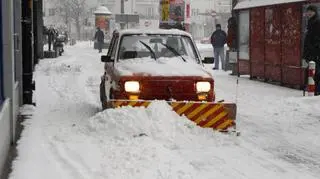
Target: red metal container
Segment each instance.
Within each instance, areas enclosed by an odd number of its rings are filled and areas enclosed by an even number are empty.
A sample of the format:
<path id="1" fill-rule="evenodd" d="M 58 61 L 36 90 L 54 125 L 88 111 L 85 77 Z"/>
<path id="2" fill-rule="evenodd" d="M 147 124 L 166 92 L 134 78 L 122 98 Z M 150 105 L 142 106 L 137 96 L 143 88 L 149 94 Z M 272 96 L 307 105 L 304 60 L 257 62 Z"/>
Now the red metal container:
<path id="1" fill-rule="evenodd" d="M 320 0 L 304 1 L 293 2 L 295 3 L 287 3 L 275 2 L 272 4 L 261 6 L 252 6 L 245 2 L 237 8 L 238 4 L 235 8 L 241 15 L 241 11 L 250 11 L 250 35 L 249 39 L 250 43 L 249 54 L 249 60 L 244 60 L 240 58 L 238 62 L 238 67 L 239 75 L 250 74 L 251 79 L 256 77 L 277 82 L 279 82 L 284 85 L 297 86 L 295 85 L 303 86 L 305 79 L 304 69 L 301 67 L 302 57 L 302 43 L 304 35 L 303 32 L 303 6 L 309 3 L 319 3 Z M 244 24 L 239 24 L 240 28 Z"/>
<path id="2" fill-rule="evenodd" d="M 281 21 L 282 27 L 282 37 L 281 41 L 282 47 L 282 83 L 285 84 L 298 85 L 303 84 L 303 75 L 301 67 L 301 44 L 302 36 L 301 31 L 302 15 L 301 4 L 287 4 L 282 6 L 282 23 Z"/>
<path id="3" fill-rule="evenodd" d="M 282 80 L 281 77 L 281 60 L 282 62 L 281 55 L 281 35 L 282 31 L 281 26 L 281 11 L 280 7 L 276 6 L 272 6 L 265 9 L 265 79 L 267 79 L 279 82 Z"/>
<path id="4" fill-rule="evenodd" d="M 255 8 L 257 9 L 252 9 L 250 13 L 250 40 L 251 38 L 250 45 L 250 64 L 251 74 L 250 72 L 251 77 L 265 78 L 265 69 L 264 67 L 265 59 L 264 53 L 265 55 L 265 38 L 264 34 L 265 22 L 265 17 L 264 8 Z"/>

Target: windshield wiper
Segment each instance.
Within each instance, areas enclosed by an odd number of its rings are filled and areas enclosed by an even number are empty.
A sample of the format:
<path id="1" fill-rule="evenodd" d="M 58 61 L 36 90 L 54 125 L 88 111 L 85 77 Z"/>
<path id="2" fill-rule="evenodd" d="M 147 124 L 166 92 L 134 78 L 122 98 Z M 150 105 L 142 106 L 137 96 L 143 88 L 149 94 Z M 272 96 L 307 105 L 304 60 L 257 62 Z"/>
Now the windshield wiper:
<path id="1" fill-rule="evenodd" d="M 162 44 L 164 46 L 176 55 L 182 58 L 183 61 L 186 62 L 186 60 L 180 53 L 176 51 L 177 50 L 161 42 L 160 44 Z"/>
<path id="2" fill-rule="evenodd" d="M 151 53 L 154 59 L 157 60 L 156 58 L 156 54 L 155 53 L 151 48 L 151 47 L 142 41 L 140 40 L 139 42 L 143 44 Z"/>

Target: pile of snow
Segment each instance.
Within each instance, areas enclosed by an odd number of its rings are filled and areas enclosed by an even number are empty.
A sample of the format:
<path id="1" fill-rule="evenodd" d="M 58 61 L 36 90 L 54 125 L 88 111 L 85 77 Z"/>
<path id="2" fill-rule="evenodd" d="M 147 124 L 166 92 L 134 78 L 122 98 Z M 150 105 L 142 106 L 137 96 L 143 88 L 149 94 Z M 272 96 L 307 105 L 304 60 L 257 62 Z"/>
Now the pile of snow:
<path id="1" fill-rule="evenodd" d="M 147 57 L 145 58 L 139 58 L 123 60 L 116 64 L 116 69 L 120 74 L 125 76 L 128 75 L 138 74 L 142 75 L 163 76 L 192 76 L 211 77 L 211 74 L 202 66 L 198 64 L 193 60 L 187 60 L 185 63 L 181 57 L 165 58 L 160 58 L 156 60 Z"/>
<path id="2" fill-rule="evenodd" d="M 87 136 L 91 136 L 96 142 L 91 141 L 89 151 L 95 152 L 89 155 L 81 155 L 82 161 L 86 161 L 86 165 L 99 170 L 92 178 L 153 178 L 157 179 L 164 178 L 170 178 L 174 179 L 183 178 L 191 179 L 198 175 L 200 168 L 211 164 L 207 161 L 198 159 L 197 151 L 203 154 L 202 156 L 206 155 L 204 152 L 209 145 L 212 147 L 227 146 L 230 141 L 227 136 L 214 132 L 212 129 L 202 129 L 184 117 L 179 117 L 165 101 L 154 101 L 147 108 L 141 107 L 142 108 L 125 107 L 106 110 L 91 118 L 88 123 L 87 127 L 82 128 L 83 132 Z M 76 145 L 84 150 L 84 143 L 83 146 Z M 212 155 L 210 151 L 207 155 Z M 98 159 L 94 161 L 94 158 Z"/>
<path id="3" fill-rule="evenodd" d="M 255 178 L 258 176 L 261 178 L 293 178 L 299 175 L 300 171 L 290 164 L 279 160 L 269 153 L 259 149 L 258 147 L 247 143 L 240 138 L 238 140 L 229 135 L 225 135 L 215 132 L 211 129 L 204 129 L 199 127 L 184 117 L 179 117 L 165 101 L 154 101 L 147 108 L 141 107 L 142 108 L 125 107 L 106 110 L 92 117 L 82 131 L 85 136 L 92 136 L 91 141 L 84 138 L 86 144 L 79 145 L 69 144 L 75 151 L 79 152 L 81 147 L 83 151 L 78 154 L 80 157 L 79 161 L 86 161 L 86 166 L 90 166 L 91 170 L 95 171 L 91 177 L 96 178 L 153 178 L 157 179 L 166 178 L 176 179 L 181 178 L 191 179 L 196 178 Z M 92 154 L 85 154 L 86 147 Z M 307 174 L 302 174 L 307 178 L 313 178 Z M 262 173 L 264 177 L 260 177 Z"/>
<path id="4" fill-rule="evenodd" d="M 157 142 L 161 141 L 165 143 L 166 142 L 178 145 L 183 145 L 187 143 L 193 143 L 199 140 L 193 141 L 194 138 L 201 138 L 203 141 L 205 137 L 212 138 L 214 134 L 212 129 L 204 129 L 198 126 L 193 122 L 183 116 L 179 116 L 176 112 L 173 111 L 171 106 L 164 101 L 153 101 L 147 108 L 143 107 L 135 107 L 127 106 L 120 108 L 106 110 L 98 114 L 89 120 L 90 122 L 88 128 L 90 132 L 95 132 L 103 137 L 107 137 L 124 140 L 128 142 L 132 141 L 133 138 L 144 136 Z"/>

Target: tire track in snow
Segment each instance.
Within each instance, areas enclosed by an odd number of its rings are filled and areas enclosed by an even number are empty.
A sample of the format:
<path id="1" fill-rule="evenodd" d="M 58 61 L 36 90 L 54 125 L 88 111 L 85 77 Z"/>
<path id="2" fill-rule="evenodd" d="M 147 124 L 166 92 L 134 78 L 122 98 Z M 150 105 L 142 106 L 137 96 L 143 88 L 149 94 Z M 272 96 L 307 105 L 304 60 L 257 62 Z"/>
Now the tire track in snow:
<path id="1" fill-rule="evenodd" d="M 72 123 L 76 123 L 95 114 L 98 110 L 88 103 L 88 94 L 84 92 L 84 87 L 79 84 L 80 76 L 85 76 L 82 69 L 83 65 L 80 63 L 76 65 L 72 64 L 69 60 L 58 60 L 46 62 L 44 63 L 50 63 L 50 66 L 43 66 L 40 70 L 47 78 L 48 89 L 51 90 L 49 94 L 52 101 L 48 109 L 52 116 L 60 116 L 60 119 L 47 119 L 46 127 L 52 131 L 59 129 L 60 131 L 55 138 L 60 138 L 64 135 L 75 135 L 68 128 Z M 54 140 L 53 142 L 50 136 L 50 131 L 44 136 L 47 136 L 47 140 L 48 150 L 52 157 L 61 167 L 61 169 L 70 174 L 73 178 L 86 179 L 92 178 L 89 169 L 76 153 L 72 151 L 68 148 L 68 144 Z M 73 61 L 77 58 L 72 58 L 71 61 Z"/>
<path id="2" fill-rule="evenodd" d="M 307 141 L 299 140 L 290 141 L 291 137 L 299 136 L 299 133 L 306 130 L 315 124 L 313 119 L 305 116 L 298 110 L 300 106 L 293 101 L 293 103 L 287 98 L 296 98 L 301 95 L 299 91 L 291 89 L 251 80 L 239 77 L 238 96 L 238 129 L 242 131 L 242 138 L 245 141 L 260 147 L 263 150 L 268 152 L 280 160 L 287 162 L 299 168 L 303 168 L 314 175 L 320 174 L 320 154 L 316 151 L 316 147 L 315 143 L 310 142 L 310 148 Z M 218 95 L 230 100 L 235 99 L 236 78 L 220 72 L 214 72 L 215 76 L 218 77 L 216 81 L 216 90 Z M 299 121 L 289 121 L 287 122 L 274 120 L 277 119 L 289 120 L 290 118 L 296 120 L 302 119 L 300 125 Z M 291 130 L 297 130 L 297 133 L 292 133 Z M 224 81 L 232 81 L 235 83 L 233 84 L 229 82 L 227 83 Z M 305 122 L 309 120 L 309 124 Z"/>
<path id="3" fill-rule="evenodd" d="M 314 175 L 316 174 L 320 174 L 320 160 L 319 162 L 320 155 L 319 153 L 315 153 L 306 148 L 306 146 L 295 144 L 290 143 L 290 141 L 286 140 L 281 134 L 281 128 L 273 128 L 272 126 L 268 127 L 261 127 L 257 124 L 253 122 L 247 121 L 242 121 L 243 125 L 247 126 L 245 127 L 248 128 L 258 129 L 255 135 L 250 132 L 249 137 L 243 138 L 244 140 L 262 147 L 262 149 L 283 160 L 295 166 L 302 167 L 308 170 L 313 172 L 309 172 Z M 257 140 L 262 140 L 258 138 L 262 135 L 268 135 L 268 140 L 272 139 L 276 139 L 274 144 L 268 146 L 264 144 L 266 146 L 261 146 Z M 239 117 L 244 117 L 243 115 Z"/>
<path id="4" fill-rule="evenodd" d="M 78 160 L 74 159 L 75 158 L 70 157 L 70 155 L 72 156 L 70 152 L 66 152 L 66 146 L 62 146 L 57 143 L 50 140 L 48 143 L 50 147 L 51 155 L 52 153 L 59 162 L 60 160 L 59 164 L 62 165 L 65 170 L 66 171 L 72 175 L 74 179 L 89 179 L 93 177 L 89 174 L 88 168 L 85 167 L 81 164 L 83 163 L 77 163 Z"/>

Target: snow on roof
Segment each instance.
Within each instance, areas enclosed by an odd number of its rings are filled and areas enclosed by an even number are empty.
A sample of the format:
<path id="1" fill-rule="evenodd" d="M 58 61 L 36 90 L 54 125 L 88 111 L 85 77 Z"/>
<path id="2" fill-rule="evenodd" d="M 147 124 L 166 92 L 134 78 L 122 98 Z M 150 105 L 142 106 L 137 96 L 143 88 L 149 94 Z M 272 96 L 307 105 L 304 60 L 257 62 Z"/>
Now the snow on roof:
<path id="1" fill-rule="evenodd" d="M 306 0 L 245 0 L 238 3 L 237 4 L 234 8 L 234 10 L 247 9 L 257 7 L 273 5 L 289 3 L 300 2 L 308 1 Z"/>
<path id="2" fill-rule="evenodd" d="M 122 35 L 129 34 L 152 34 L 169 35 L 182 35 L 191 37 L 191 34 L 181 30 L 175 29 L 149 29 L 145 28 L 147 29 L 129 29 L 121 30 L 118 32 Z"/>
<path id="3" fill-rule="evenodd" d="M 112 14 L 110 10 L 106 7 L 104 6 L 99 6 L 95 12 L 94 10 L 94 14 Z"/>

